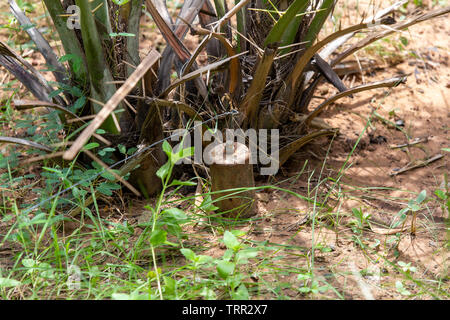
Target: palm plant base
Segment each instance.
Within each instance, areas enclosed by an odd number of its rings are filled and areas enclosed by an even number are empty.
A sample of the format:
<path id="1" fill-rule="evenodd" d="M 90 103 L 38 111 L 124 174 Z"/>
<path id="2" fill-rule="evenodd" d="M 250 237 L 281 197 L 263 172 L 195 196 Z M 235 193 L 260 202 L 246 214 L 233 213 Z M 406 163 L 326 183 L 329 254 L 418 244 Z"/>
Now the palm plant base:
<path id="1" fill-rule="evenodd" d="M 57 71 L 54 77 L 64 82 L 58 84 L 60 95 L 30 64 L 0 41 L 0 63 L 16 76 L 38 99 L 47 102 L 49 107 L 58 104 L 67 137 L 86 123 L 79 121 L 75 125 L 66 118 L 95 116 L 90 125 L 84 129 L 64 155 L 65 160 L 74 159 L 87 142 L 95 138 L 101 144 L 106 143 L 95 135 L 99 127 L 109 133 L 135 136 L 134 145 L 155 143 L 172 130 L 185 127 L 189 120 L 207 120 L 217 115 L 235 110 L 240 115 L 214 121 L 209 125 L 220 129 L 280 129 L 280 164 L 284 163 L 296 151 L 314 138 L 336 134 L 336 130 L 328 129 L 316 118 L 322 110 L 341 98 L 366 90 L 399 85 L 406 80 L 400 77 L 347 89 L 337 74 L 337 66 L 342 60 L 375 41 L 420 22 L 450 13 L 450 7 L 439 8 L 425 13 L 417 12 L 397 23 L 392 16 L 406 1 L 399 1 L 354 26 L 337 31 L 318 41 L 318 35 L 338 1 L 334 0 L 238 1 L 229 11 L 225 1 L 196 0 L 185 1 L 177 18 L 174 22 L 163 0 L 131 0 L 120 5 L 111 0 L 43 0 L 64 46 L 66 66 L 48 52 L 49 46 L 36 28 L 23 25 L 51 68 Z M 143 3 L 168 44 L 160 56 L 155 50 L 140 62 L 139 53 L 139 24 Z M 132 182 L 149 196 L 160 191 L 160 182 L 153 173 L 165 162 L 158 144 L 148 160 L 141 158 L 140 165 L 132 175 Z M 222 191 L 226 187 L 251 187 L 253 179 L 251 165 L 232 168 L 213 164 L 213 189 Z M 338 94 L 326 100 L 313 110 L 308 108 L 318 85 L 323 80 L 330 82 L 339 90 Z M 68 28 L 66 11 L 69 5 L 79 5 L 81 30 Z M 193 53 L 182 43 L 189 30 L 203 38 Z M 8 0 L 18 21 L 26 21 L 14 0 Z M 366 37 L 342 49 L 354 35 L 368 29 Z M 206 50 L 210 64 L 203 66 L 197 65 L 198 55 Z M 41 150 L 56 152 L 60 150 L 40 145 Z M 246 179 L 237 184 L 235 171 Z M 235 15 L 237 21 L 235 28 L 230 21 Z M 78 105 L 75 116 L 69 108 Z M 171 78 L 174 69 L 178 77 L 175 81 Z M 192 26 L 197 16 L 200 26 Z M 234 177 L 229 182 L 219 176 Z M 239 207 L 237 203 L 223 208 Z M 111 139 L 113 147 L 119 139 Z M 124 155 L 118 155 L 118 162 Z"/>

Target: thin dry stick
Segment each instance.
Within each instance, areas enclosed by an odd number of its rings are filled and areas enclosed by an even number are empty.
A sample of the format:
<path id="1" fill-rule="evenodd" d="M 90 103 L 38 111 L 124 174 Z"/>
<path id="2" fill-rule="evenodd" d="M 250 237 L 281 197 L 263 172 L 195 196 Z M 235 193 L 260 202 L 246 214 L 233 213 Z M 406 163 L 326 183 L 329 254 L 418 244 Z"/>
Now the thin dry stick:
<path id="1" fill-rule="evenodd" d="M 418 163 L 414 165 L 408 165 L 397 171 L 389 173 L 390 176 L 395 176 L 402 173 L 418 168 L 423 167 L 444 157 L 442 154 L 438 154 L 434 156 Z"/>
<path id="2" fill-rule="evenodd" d="M 135 108 L 128 102 L 126 98 L 124 98 L 124 101 L 126 105 L 130 108 L 130 110 L 136 114 L 137 112 Z"/>
<path id="3" fill-rule="evenodd" d="M 95 118 L 96 117 L 95 113 L 94 115 L 89 115 L 73 119 L 71 119 L 67 120 L 67 123 L 72 123 L 80 121 L 90 120 Z"/>
<path id="4" fill-rule="evenodd" d="M 23 161 L 21 161 L 21 164 L 28 164 L 41 161 L 43 160 L 50 159 L 58 157 L 62 157 L 62 156 L 64 153 L 64 151 L 59 151 L 61 152 L 57 152 L 49 154 L 26 159 Z"/>
<path id="5" fill-rule="evenodd" d="M 428 141 L 428 137 L 424 137 L 426 138 L 418 138 L 411 142 L 402 144 L 394 145 L 390 145 L 390 148 L 393 149 L 406 147 L 415 145 L 423 142 L 427 142 Z"/>

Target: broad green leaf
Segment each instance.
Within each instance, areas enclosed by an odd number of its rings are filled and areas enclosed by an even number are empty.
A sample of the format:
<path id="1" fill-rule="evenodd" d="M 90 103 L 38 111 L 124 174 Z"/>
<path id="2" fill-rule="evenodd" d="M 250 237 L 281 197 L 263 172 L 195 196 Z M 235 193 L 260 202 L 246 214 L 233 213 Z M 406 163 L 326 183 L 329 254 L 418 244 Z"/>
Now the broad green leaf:
<path id="1" fill-rule="evenodd" d="M 110 196 L 114 193 L 111 191 L 115 190 L 119 190 L 121 188 L 119 184 L 110 182 L 103 182 L 96 187 L 97 191 L 108 196 Z"/>
<path id="2" fill-rule="evenodd" d="M 120 144 L 119 143 L 118 148 L 119 152 L 123 154 L 126 154 L 126 147 L 124 145 Z"/>
<path id="3" fill-rule="evenodd" d="M 311 292 L 311 289 L 310 288 L 305 286 L 306 287 L 300 287 L 298 290 L 302 293 L 307 293 Z"/>
<path id="4" fill-rule="evenodd" d="M 165 276 L 163 278 L 164 282 L 164 286 L 165 292 L 166 294 L 170 294 L 175 295 L 176 291 L 176 280 L 175 280 L 172 278 Z"/>
<path id="5" fill-rule="evenodd" d="M 214 291 L 214 290 L 205 286 L 201 291 L 200 294 L 201 295 L 206 299 L 204 300 L 217 300 L 217 296 Z"/>
<path id="6" fill-rule="evenodd" d="M 217 268 L 217 270 L 221 278 L 226 279 L 231 275 L 233 274 L 235 268 L 235 264 L 231 262 L 222 260 L 218 263 Z"/>
<path id="7" fill-rule="evenodd" d="M 254 258 L 257 257 L 258 253 L 258 249 L 254 248 L 247 248 L 249 249 L 240 250 L 236 255 L 236 260 L 238 264 L 244 264 L 248 263 L 248 259 Z"/>
<path id="8" fill-rule="evenodd" d="M 184 248 L 179 250 L 181 251 L 181 252 L 185 257 L 185 258 L 193 262 L 195 262 L 196 258 L 196 254 L 190 249 Z"/>
<path id="9" fill-rule="evenodd" d="M 12 287 L 16 287 L 22 284 L 20 283 L 22 282 L 13 279 L 5 278 L 0 277 L 0 288 Z"/>
<path id="10" fill-rule="evenodd" d="M 416 197 L 416 202 L 419 204 L 423 202 L 426 198 L 426 194 L 427 194 L 426 190 L 422 190 L 419 194 L 417 198 Z"/>
<path id="11" fill-rule="evenodd" d="M 170 161 L 168 161 L 161 167 L 160 167 L 156 173 L 156 174 L 161 180 L 165 179 L 169 172 L 171 164 Z"/>
<path id="12" fill-rule="evenodd" d="M 32 268 L 37 266 L 37 262 L 35 260 L 31 259 L 23 259 L 22 261 L 22 265 L 26 267 L 27 268 Z"/>
<path id="13" fill-rule="evenodd" d="M 116 180 L 115 176 L 110 172 L 106 171 L 102 173 L 101 176 L 106 179 L 110 181 L 114 181 Z M 116 173 L 119 174 L 119 171 L 117 170 L 110 169 L 111 171 Z"/>
<path id="14" fill-rule="evenodd" d="M 446 198 L 445 192 L 439 189 L 435 190 L 435 195 L 442 200 L 445 200 Z"/>
<path id="15" fill-rule="evenodd" d="M 234 252 L 232 249 L 227 249 L 222 257 L 222 260 L 226 261 L 230 261 L 233 258 Z"/>
<path id="16" fill-rule="evenodd" d="M 400 294 L 408 296 L 411 295 L 411 292 L 404 288 L 403 284 L 402 282 L 398 280 L 395 285 L 397 290 Z"/>
<path id="17" fill-rule="evenodd" d="M 82 58 L 74 54 L 66 54 L 59 59 L 60 62 L 63 62 L 70 61 L 72 65 L 73 71 L 77 74 L 80 70 L 81 65 L 83 61 Z"/>
<path id="18" fill-rule="evenodd" d="M 196 259 L 196 262 L 199 264 L 205 264 L 212 261 L 213 259 L 213 257 L 206 255 L 198 255 Z"/>
<path id="19" fill-rule="evenodd" d="M 85 105 L 86 101 L 87 100 L 85 96 L 81 96 L 83 97 L 78 98 L 74 104 L 72 108 L 75 110 L 77 110 L 81 108 Z"/>
<path id="20" fill-rule="evenodd" d="M 163 150 L 169 158 L 169 160 L 172 156 L 172 149 L 171 145 L 166 141 L 168 140 L 164 140 L 163 145 L 162 143 L 162 148 Z"/>
<path id="21" fill-rule="evenodd" d="M 176 164 L 179 160 L 190 157 L 191 156 L 194 154 L 194 147 L 189 147 L 191 148 L 187 148 L 183 149 L 176 153 L 173 153 L 171 159 L 172 163 Z"/>
<path id="22" fill-rule="evenodd" d="M 243 284 L 241 284 L 236 291 L 232 293 L 232 296 L 233 300 L 249 300 L 249 293 L 245 285 Z"/>
<path id="23" fill-rule="evenodd" d="M 49 98 L 53 98 L 57 96 L 65 90 L 62 89 L 58 89 L 53 91 L 48 95 Z"/>
<path id="24" fill-rule="evenodd" d="M 167 232 L 163 230 L 159 229 L 155 229 L 151 234 L 150 238 L 150 242 L 153 246 L 157 246 L 166 242 L 167 236 Z"/>
<path id="25" fill-rule="evenodd" d="M 95 142 L 91 142 L 93 143 L 90 143 L 84 146 L 83 149 L 84 150 L 89 150 L 99 147 L 99 143 Z"/>
<path id="26" fill-rule="evenodd" d="M 129 294 L 121 293 L 113 293 L 111 297 L 112 297 L 113 300 L 132 300 L 130 295 Z"/>
<path id="27" fill-rule="evenodd" d="M 171 182 L 170 186 L 196 186 L 197 184 L 196 182 L 190 181 L 182 181 L 175 179 Z"/>
<path id="28" fill-rule="evenodd" d="M 241 246 L 238 240 L 231 232 L 227 231 L 225 231 L 223 239 L 224 243 L 228 249 L 235 251 L 239 250 Z"/>
<path id="29" fill-rule="evenodd" d="M 209 194 L 205 196 L 203 201 L 200 207 L 200 209 L 205 211 L 208 213 L 216 210 L 219 209 L 217 206 L 214 206 L 213 201 L 210 194 L 209 196 Z"/>
<path id="30" fill-rule="evenodd" d="M 169 209 L 165 209 L 163 212 L 163 214 L 165 214 L 177 220 L 183 220 L 187 219 L 187 216 L 183 210 L 176 208 L 171 208 Z"/>
<path id="31" fill-rule="evenodd" d="M 312 277 L 312 275 L 308 273 L 306 274 L 300 274 L 297 276 L 297 280 L 301 281 L 305 281 L 311 279 Z"/>

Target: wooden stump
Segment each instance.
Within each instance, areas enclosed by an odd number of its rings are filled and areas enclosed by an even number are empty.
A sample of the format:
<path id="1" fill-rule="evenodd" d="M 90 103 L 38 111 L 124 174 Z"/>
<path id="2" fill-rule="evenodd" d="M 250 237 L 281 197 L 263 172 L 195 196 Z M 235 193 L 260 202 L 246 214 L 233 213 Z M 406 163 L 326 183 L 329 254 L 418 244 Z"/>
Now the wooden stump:
<path id="1" fill-rule="evenodd" d="M 212 164 L 210 166 L 210 171 L 212 188 L 212 192 L 230 189 L 248 187 L 254 187 L 253 167 L 250 163 L 250 153 L 248 148 L 242 143 L 235 142 L 230 145 L 228 151 L 225 143 L 219 144 L 211 149 L 207 156 Z M 221 200 L 215 201 L 214 205 L 224 212 L 226 216 L 234 218 L 247 218 L 255 214 L 254 207 L 254 202 L 255 194 L 254 190 L 250 190 L 231 195 L 237 191 L 226 192 L 222 192 L 212 195 L 212 199 L 215 200 L 225 196 L 226 198 Z"/>

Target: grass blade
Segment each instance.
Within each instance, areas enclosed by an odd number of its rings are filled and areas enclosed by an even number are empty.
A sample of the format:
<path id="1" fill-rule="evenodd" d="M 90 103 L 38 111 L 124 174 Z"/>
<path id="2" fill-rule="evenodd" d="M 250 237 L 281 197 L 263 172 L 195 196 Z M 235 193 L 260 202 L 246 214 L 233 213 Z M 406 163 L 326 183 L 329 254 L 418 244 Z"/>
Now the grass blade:
<path id="1" fill-rule="evenodd" d="M 393 33 L 407 28 L 418 23 L 432 19 L 449 13 L 450 11 L 450 6 L 448 6 L 443 8 L 437 9 L 429 12 L 416 15 L 416 16 L 393 25 L 389 29 L 370 35 L 352 46 L 343 52 L 339 54 L 331 61 L 330 65 L 333 66 L 335 65 L 350 55 L 372 43 L 389 35 Z"/>
<path id="2" fill-rule="evenodd" d="M 324 49 L 320 52 L 320 56 L 324 59 L 326 59 L 340 47 L 350 39 L 354 36 L 354 33 L 350 33 L 333 41 L 323 48 Z M 408 2 L 408 0 L 403 0 L 397 2 L 390 6 L 377 12 L 376 14 L 367 18 L 362 22 L 366 23 L 370 23 L 378 20 L 395 11 L 404 4 Z"/>

